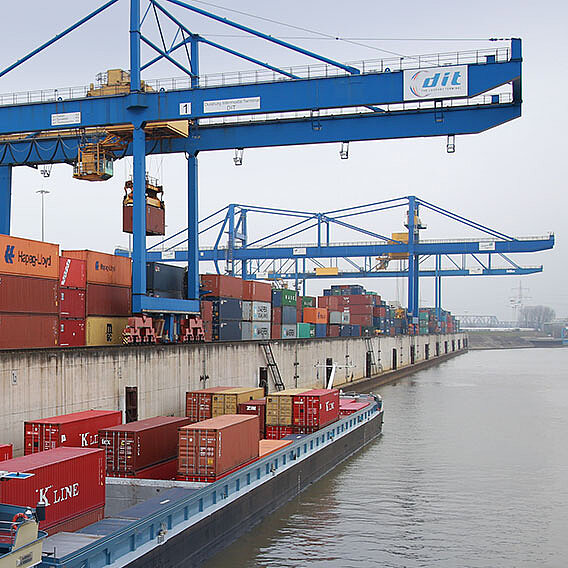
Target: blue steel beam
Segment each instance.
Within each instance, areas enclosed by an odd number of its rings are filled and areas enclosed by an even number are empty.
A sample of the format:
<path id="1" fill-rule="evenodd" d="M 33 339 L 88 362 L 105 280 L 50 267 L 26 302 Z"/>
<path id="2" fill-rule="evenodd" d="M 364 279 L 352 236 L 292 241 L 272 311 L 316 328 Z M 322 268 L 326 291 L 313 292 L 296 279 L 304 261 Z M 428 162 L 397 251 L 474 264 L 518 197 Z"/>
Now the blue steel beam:
<path id="1" fill-rule="evenodd" d="M 347 140 L 362 141 L 401 138 L 443 136 L 450 134 L 465 134 L 478 133 L 508 122 L 520 116 L 522 108 L 518 105 L 504 104 L 472 107 L 456 107 L 445 109 L 443 122 L 436 122 L 435 116 L 438 112 L 433 109 L 414 111 L 406 111 L 320 118 L 321 130 L 313 130 L 311 119 L 282 120 L 264 123 L 191 127 L 195 138 L 180 138 L 146 141 L 146 154 L 162 154 L 220 150 L 239 148 L 252 148 L 341 142 Z M 70 163 L 76 160 L 78 148 L 82 141 L 80 135 L 48 139 L 28 139 L 16 142 L 0 142 L 0 165 L 29 165 L 49 163 Z M 125 150 L 124 156 L 132 155 L 131 143 Z"/>
<path id="2" fill-rule="evenodd" d="M 358 76 L 347 76 L 204 88 L 197 88 L 175 91 L 151 92 L 18 105 L 0 107 L 0 134 L 54 130 L 72 127 L 82 128 L 99 127 L 112 124 L 132 123 L 134 117 L 141 122 L 156 120 L 174 120 L 180 117 L 180 104 L 191 102 L 191 114 L 180 118 L 203 118 L 263 113 L 297 112 L 318 109 L 354 107 L 403 103 L 403 73 L 370 73 Z M 481 89 L 487 90 L 487 81 L 475 80 L 476 76 L 483 77 L 494 67 L 493 79 L 490 88 L 512 81 L 519 77 L 521 69 L 521 61 L 482 65 L 472 64 L 470 68 L 479 68 L 477 72 L 471 72 L 470 90 L 475 94 Z M 260 98 L 259 108 L 252 110 L 237 110 L 214 112 L 204 112 L 204 101 L 249 98 Z M 81 113 L 79 123 L 59 125 L 52 125 L 52 115 L 62 113 Z M 137 73 L 131 73 L 132 86 L 136 85 Z M 436 110 L 444 115 L 450 110 L 446 107 Z M 140 34 L 133 31 L 130 37 L 140 39 Z M 390 113 L 373 113 L 381 116 Z M 513 106 L 520 106 L 520 100 Z"/>
<path id="3" fill-rule="evenodd" d="M 12 183 L 12 167 L 8 166 L 2 166 L 0 169 L 0 234 L 10 235 L 11 217 L 11 205 Z"/>

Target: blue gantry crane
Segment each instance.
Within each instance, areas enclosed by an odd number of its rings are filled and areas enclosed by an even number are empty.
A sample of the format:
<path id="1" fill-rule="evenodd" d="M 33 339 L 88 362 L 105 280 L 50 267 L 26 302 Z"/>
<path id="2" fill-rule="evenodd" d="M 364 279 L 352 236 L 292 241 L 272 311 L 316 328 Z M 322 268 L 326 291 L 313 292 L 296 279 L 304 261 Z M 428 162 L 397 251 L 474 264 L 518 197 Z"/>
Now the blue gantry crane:
<path id="1" fill-rule="evenodd" d="M 450 276 L 509 276 L 533 274 L 542 271 L 542 265 L 525 267 L 518 264 L 510 255 L 551 249 L 556 241 L 553 234 L 536 237 L 514 237 L 476 222 L 415 196 L 406 196 L 358 206 L 318 213 L 232 203 L 200 220 L 199 234 L 202 238 L 212 234 L 213 246 L 199 248 L 199 261 L 213 263 L 218 273 L 226 273 L 248 279 L 279 280 L 294 280 L 297 288 L 308 279 L 397 277 L 408 279 L 408 310 L 411 317 L 418 317 L 419 277 L 435 278 L 435 307 L 439 311 L 442 305 L 442 278 Z M 473 231 L 476 236 L 469 238 L 424 240 L 419 233 L 426 228 L 420 217 L 420 208 Z M 186 230 L 182 230 L 147 249 L 147 260 L 166 262 L 184 262 L 188 260 Z M 362 226 L 385 226 L 384 213 L 401 210 L 406 231 L 386 236 Z M 249 231 L 250 223 L 257 223 L 259 216 L 269 216 L 269 227 L 276 226 L 278 218 L 290 221 L 283 227 L 251 238 Z M 358 241 L 345 242 L 346 233 Z M 117 249 L 118 254 L 129 255 L 129 251 Z M 343 230 L 343 236 L 337 238 L 337 230 Z"/>
<path id="2" fill-rule="evenodd" d="M 482 132 L 521 116 L 521 39 L 513 39 L 495 48 L 442 54 L 403 57 L 344 64 L 180 0 L 130 0 L 130 68 L 117 82 L 103 81 L 99 88 L 87 87 L 16 93 L 0 98 L 0 233 L 10 233 L 10 216 L 12 167 L 26 165 L 70 163 L 79 179 L 109 179 L 114 161 L 128 155 L 133 157 L 133 312 L 191 313 L 199 310 L 198 153 L 203 151 L 235 149 L 238 155 L 244 148 L 340 142 L 344 152 L 349 141 L 418 137 L 447 136 L 449 152 L 453 151 L 456 135 Z M 187 156 L 188 228 L 188 301 L 146 296 L 146 155 L 179 153 Z M 316 64 L 289 68 L 277 67 L 200 35 L 186 21 L 190 14 L 220 23 L 306 57 Z M 200 70 L 199 53 L 202 46 L 217 49 L 256 65 L 255 71 L 230 74 L 205 75 Z M 1 78 L 121 0 L 110 0 L 0 72 Z M 409 281 L 413 285 L 412 297 L 416 299 L 420 255 L 433 254 L 426 244 L 415 241 L 414 215 L 409 216 Z M 142 73 L 157 62 L 166 60 L 184 74 L 183 78 L 158 81 L 142 80 Z M 175 37 L 167 39 L 160 23 L 166 21 L 176 29 Z M 156 55 L 142 62 L 143 44 Z M 154 41 L 148 27 L 157 23 L 159 39 Z M 418 204 L 411 198 L 411 208 Z M 243 251 L 235 249 L 235 257 Z"/>

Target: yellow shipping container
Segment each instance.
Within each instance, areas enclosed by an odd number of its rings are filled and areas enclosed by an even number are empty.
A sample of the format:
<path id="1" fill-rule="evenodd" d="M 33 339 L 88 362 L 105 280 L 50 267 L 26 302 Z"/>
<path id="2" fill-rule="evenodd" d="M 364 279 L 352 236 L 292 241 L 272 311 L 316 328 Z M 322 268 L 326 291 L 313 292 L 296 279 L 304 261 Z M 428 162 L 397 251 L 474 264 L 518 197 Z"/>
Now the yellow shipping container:
<path id="1" fill-rule="evenodd" d="M 229 389 L 220 393 L 216 393 L 213 395 L 212 406 L 212 417 L 214 417 L 226 414 L 238 414 L 238 404 L 264 397 L 264 389 L 256 387 L 238 387 L 240 388 Z"/>
<path id="2" fill-rule="evenodd" d="M 338 275 L 338 267 L 318 267 L 314 269 L 317 276 L 331 276 Z"/>
<path id="3" fill-rule="evenodd" d="M 119 345 L 123 343 L 122 333 L 128 324 L 128 317 L 87 317 L 86 322 L 86 346 Z"/>
<path id="4" fill-rule="evenodd" d="M 288 389 L 279 392 L 273 393 L 267 397 L 266 412 L 266 424 L 272 426 L 288 426 L 292 425 L 293 411 L 293 396 L 305 392 L 310 389 L 301 388 L 299 389 Z"/>

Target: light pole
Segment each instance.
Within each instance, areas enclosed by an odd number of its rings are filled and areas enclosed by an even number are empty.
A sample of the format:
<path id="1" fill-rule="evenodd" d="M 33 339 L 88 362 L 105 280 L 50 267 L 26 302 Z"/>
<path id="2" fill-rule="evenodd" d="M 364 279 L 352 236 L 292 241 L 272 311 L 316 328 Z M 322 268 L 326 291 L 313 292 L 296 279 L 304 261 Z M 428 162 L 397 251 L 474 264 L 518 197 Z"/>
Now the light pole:
<path id="1" fill-rule="evenodd" d="M 45 195 L 50 193 L 50 191 L 45 189 L 41 189 L 36 191 L 36 193 L 41 194 L 41 240 L 44 241 L 44 236 L 45 218 L 44 201 Z"/>

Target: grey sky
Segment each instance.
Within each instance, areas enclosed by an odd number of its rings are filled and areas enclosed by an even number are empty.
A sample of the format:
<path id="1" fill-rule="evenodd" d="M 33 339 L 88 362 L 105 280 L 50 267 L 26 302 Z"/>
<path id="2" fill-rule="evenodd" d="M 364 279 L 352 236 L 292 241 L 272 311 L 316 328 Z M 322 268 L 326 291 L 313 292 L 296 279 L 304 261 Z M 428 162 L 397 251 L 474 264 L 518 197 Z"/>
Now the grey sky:
<path id="1" fill-rule="evenodd" d="M 564 2 L 507 2 L 488 5 L 462 2 L 410 2 L 398 3 L 317 1 L 277 3 L 242 0 L 238 3 L 217 2 L 252 14 L 343 37 L 386 38 L 462 38 L 521 37 L 523 41 L 523 117 L 486 133 L 456 138 L 456 154 L 446 155 L 444 138 L 351 143 L 349 160 L 339 160 L 337 144 L 273 149 L 246 150 L 243 168 L 232 165 L 232 152 L 200 153 L 200 215 L 206 214 L 232 201 L 310 210 L 325 210 L 412 194 L 512 235 L 538 235 L 553 231 L 558 239 L 554 251 L 516 257 L 524 265 L 545 264 L 544 274 L 522 278 L 523 286 L 530 288 L 531 303 L 550 304 L 561 316 L 568 316 L 565 265 L 566 210 L 564 136 L 568 116 L 560 103 L 568 82 L 562 70 L 567 44 L 564 28 L 568 11 Z M 34 239 L 40 237 L 40 199 L 34 192 L 42 186 L 52 192 L 46 199 L 46 239 L 68 248 L 91 248 L 111 252 L 117 244 L 128 244 L 128 237 L 121 232 L 121 201 L 124 181 L 131 168 L 128 160 L 115 164 L 115 178 L 105 183 L 74 182 L 70 166 L 54 166 L 50 179 L 44 180 L 35 169 L 16 168 L 13 189 L 12 233 Z M 0 93 L 89 84 L 107 68 L 128 68 L 128 0 L 121 3 L 10 74 L 0 79 Z M 3 36 L 0 65 L 5 67 L 103 2 L 54 1 L 40 11 L 37 1 L 25 0 L 4 7 L 3 22 L 9 29 Z M 454 312 L 491 313 L 510 319 L 509 299 L 519 278 L 446 278 L 442 303 Z M 218 36 L 236 32 L 188 13 L 183 20 L 191 30 L 280 66 L 309 63 L 305 58 L 255 39 Z M 148 172 L 163 179 L 169 234 L 185 225 L 185 161 L 184 156 L 150 157 Z M 484 41 L 363 41 L 359 43 L 407 55 L 472 49 L 489 45 Z M 375 49 L 336 40 L 296 39 L 295 43 L 344 62 L 390 56 Z M 212 73 L 251 68 L 251 64 L 202 48 L 201 73 Z M 306 36 L 311 34 L 198 4 L 276 36 Z M 422 233 L 423 238 L 459 237 L 468 235 L 460 228 L 424 214 L 428 229 Z M 375 279 L 363 283 L 388 298 L 397 297 L 397 283 L 393 280 Z M 402 216 L 386 216 L 376 231 L 386 233 L 402 231 Z M 166 64 L 151 69 L 143 78 L 179 77 L 181 71 Z M 423 305 L 433 305 L 432 282 L 424 280 L 421 295 Z M 316 294 L 331 283 L 310 283 L 308 291 Z"/>

